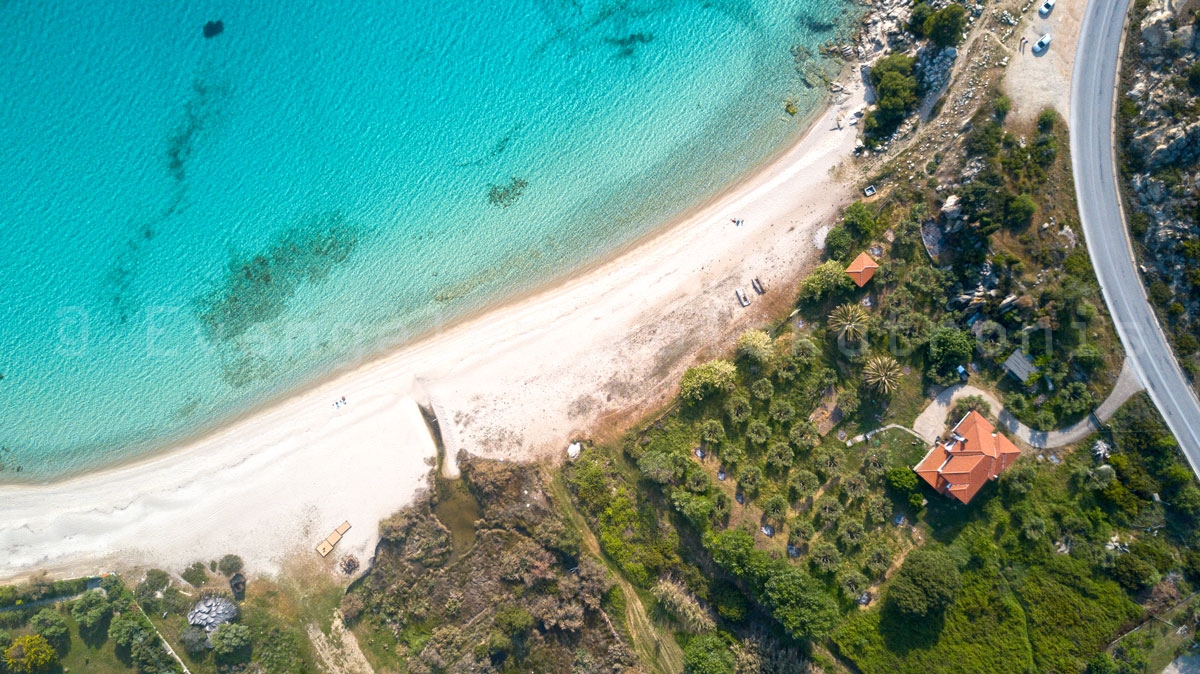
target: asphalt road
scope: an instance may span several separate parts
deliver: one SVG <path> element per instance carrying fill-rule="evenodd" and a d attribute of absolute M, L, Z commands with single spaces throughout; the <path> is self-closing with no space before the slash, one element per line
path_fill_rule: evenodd
<path fill-rule="evenodd" d="M 1114 104 L 1122 30 L 1130 0 L 1089 0 L 1076 50 L 1071 96 L 1071 150 L 1078 205 L 1089 252 L 1110 313 L 1135 372 L 1182 447 L 1193 471 L 1200 475 L 1200 402 L 1183 374 L 1151 308 L 1137 270 L 1118 195 L 1114 158 Z"/>

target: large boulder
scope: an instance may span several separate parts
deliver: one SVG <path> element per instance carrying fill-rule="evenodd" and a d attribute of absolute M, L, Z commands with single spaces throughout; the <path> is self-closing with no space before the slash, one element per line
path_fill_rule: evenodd
<path fill-rule="evenodd" d="M 1200 157 L 1200 122 L 1194 122 L 1182 128 L 1176 127 L 1164 129 L 1156 138 L 1157 142 L 1147 157 L 1147 164 L 1149 168 L 1154 169 L 1166 166 L 1177 166 L 1186 167 L 1195 163 Z"/>

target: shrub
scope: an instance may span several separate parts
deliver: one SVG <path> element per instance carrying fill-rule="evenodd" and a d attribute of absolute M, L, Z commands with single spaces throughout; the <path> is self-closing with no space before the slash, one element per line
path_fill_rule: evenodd
<path fill-rule="evenodd" d="M 686 674 L 735 674 L 735 658 L 728 646 L 720 637 L 714 634 L 707 634 L 694 637 L 689 641 L 684 651 L 684 670 Z"/>
<path fill-rule="evenodd" d="M 975 395 L 959 398 L 955 403 L 948 421 L 951 424 L 955 424 L 966 416 L 970 411 L 976 411 L 985 417 L 991 415 L 991 406 L 982 396 Z"/>
<path fill-rule="evenodd" d="M 734 583 L 724 580 L 718 580 L 715 588 L 710 594 L 712 603 L 716 610 L 717 614 L 723 618 L 732 622 L 738 622 L 745 619 L 749 612 L 749 604 L 746 597 Z"/>
<path fill-rule="evenodd" d="M 962 34 L 967 22 L 967 12 L 960 4 L 952 3 L 929 15 L 924 24 L 924 34 L 938 46 L 945 48 L 957 45 L 962 40 Z"/>
<path fill-rule="evenodd" d="M 239 556 L 232 554 L 226 554 L 218 563 L 218 570 L 227 577 L 239 572 L 243 569 L 243 561 Z"/>
<path fill-rule="evenodd" d="M 959 572 L 954 562 L 943 551 L 919 547 L 907 556 L 887 591 L 887 601 L 890 606 L 904 614 L 915 617 L 926 617 L 940 613 L 954 601 L 961 583 Z"/>
<path fill-rule="evenodd" d="M 1000 94 L 993 102 L 993 111 L 997 119 L 1002 122 L 1004 121 L 1007 115 L 1011 110 L 1011 100 L 1006 96 Z"/>
<path fill-rule="evenodd" d="M 208 579 L 208 573 L 205 566 L 202 562 L 197 561 L 190 566 L 181 573 L 181 577 L 187 582 L 195 587 L 200 587 L 206 583 Z"/>
<path fill-rule="evenodd" d="M 698 402 L 711 395 L 731 392 L 736 387 L 737 373 L 736 367 L 730 362 L 717 359 L 688 369 L 683 376 L 681 383 L 681 395 L 687 401 Z"/>

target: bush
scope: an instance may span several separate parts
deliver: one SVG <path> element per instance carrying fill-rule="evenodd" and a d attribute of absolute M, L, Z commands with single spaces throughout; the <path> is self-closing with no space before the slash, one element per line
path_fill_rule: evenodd
<path fill-rule="evenodd" d="M 243 569 L 243 561 L 239 556 L 232 554 L 226 554 L 218 563 L 218 570 L 227 577 L 239 572 Z"/>
<path fill-rule="evenodd" d="M 735 389 L 737 378 L 737 369 L 731 362 L 717 359 L 688 369 L 683 376 L 681 383 L 681 396 L 687 401 L 698 402 L 714 394 L 728 393 Z"/>
<path fill-rule="evenodd" d="M 1011 110 L 1011 100 L 1006 96 L 1000 94 L 993 102 L 993 111 L 998 121 L 1003 122 L 1008 114 Z"/>
<path fill-rule="evenodd" d="M 718 614 L 723 618 L 732 622 L 738 622 L 745 619 L 749 613 L 749 605 L 746 597 L 736 585 L 726 580 L 721 580 L 716 582 L 716 587 L 711 593 L 710 599 Z"/>
<path fill-rule="evenodd" d="M 197 561 L 190 566 L 181 573 L 181 577 L 187 582 L 195 587 L 200 587 L 206 583 L 208 579 L 208 573 L 205 566 L 202 562 Z"/>
<path fill-rule="evenodd" d="M 945 48 L 957 45 L 961 41 L 963 32 L 967 23 L 967 11 L 959 4 L 952 3 L 929 15 L 924 24 L 924 34 L 938 46 Z"/>
<path fill-rule="evenodd" d="M 968 333 L 953 327 L 939 327 L 932 332 L 929 343 L 929 369 L 928 374 L 931 379 L 940 383 L 948 383 L 957 379 L 956 368 L 960 365 L 964 366 L 968 364 L 973 350 L 972 336 Z"/>
<path fill-rule="evenodd" d="M 684 652 L 685 674 L 735 674 L 735 659 L 727 644 L 718 636 L 714 634 L 707 634 L 694 637 L 688 642 Z"/>
<path fill-rule="evenodd" d="M 919 547 L 907 556 L 887 591 L 887 601 L 890 607 L 904 614 L 915 617 L 925 617 L 939 614 L 954 601 L 961 584 L 959 572 L 953 560 L 943 551 Z"/>
<path fill-rule="evenodd" d="M 991 413 L 991 409 L 990 405 L 983 397 L 976 395 L 961 397 L 956 401 L 951 413 L 949 420 L 949 424 L 955 424 L 966 416 L 970 411 L 976 411 L 987 418 Z"/>

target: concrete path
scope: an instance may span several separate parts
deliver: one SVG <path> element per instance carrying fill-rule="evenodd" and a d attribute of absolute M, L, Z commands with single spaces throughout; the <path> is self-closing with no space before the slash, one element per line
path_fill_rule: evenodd
<path fill-rule="evenodd" d="M 984 398 L 998 417 L 999 425 L 1015 437 L 1036 449 L 1061 447 L 1080 441 L 1098 429 L 1102 423 L 1110 419 L 1120 406 L 1143 388 L 1127 359 L 1109 396 L 1091 415 L 1072 425 L 1055 431 L 1036 431 L 1023 424 L 1007 411 L 991 393 L 966 384 L 958 384 L 943 390 L 917 418 L 913 425 L 913 430 L 931 444 L 946 431 L 946 419 L 955 401 L 968 396 L 978 396 Z"/>

